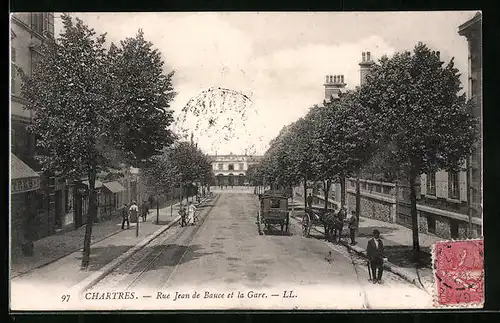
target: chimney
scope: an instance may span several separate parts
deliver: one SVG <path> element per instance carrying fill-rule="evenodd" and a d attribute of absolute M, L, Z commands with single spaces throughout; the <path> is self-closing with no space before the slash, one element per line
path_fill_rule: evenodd
<path fill-rule="evenodd" d="M 366 77 L 374 63 L 372 60 L 370 52 L 362 52 L 362 61 L 359 63 L 360 67 L 360 86 L 364 85 L 366 81 Z"/>
<path fill-rule="evenodd" d="M 341 83 L 344 83 L 344 75 L 341 75 Z"/>
<path fill-rule="evenodd" d="M 329 81 L 329 75 L 326 75 L 326 79 L 325 83 L 328 83 Z"/>
<path fill-rule="evenodd" d="M 334 76 L 330 75 L 330 81 L 328 82 L 333 83 L 333 77 Z"/>
<path fill-rule="evenodd" d="M 334 83 L 337 83 L 337 75 L 335 75 L 334 78 Z"/>

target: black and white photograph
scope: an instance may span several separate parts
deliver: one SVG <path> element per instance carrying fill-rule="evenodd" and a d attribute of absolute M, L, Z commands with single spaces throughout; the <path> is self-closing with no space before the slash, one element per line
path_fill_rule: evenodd
<path fill-rule="evenodd" d="M 9 285 L 10 311 L 335 310 L 483 308 L 485 294 L 483 225 L 482 12 L 476 11 L 354 12 L 10 12 L 10 118 Z"/>

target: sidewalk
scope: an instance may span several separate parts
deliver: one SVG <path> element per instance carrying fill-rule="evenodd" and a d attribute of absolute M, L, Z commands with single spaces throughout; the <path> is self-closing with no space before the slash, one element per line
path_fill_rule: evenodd
<path fill-rule="evenodd" d="M 77 253 L 81 261 L 81 250 L 83 247 L 86 225 L 71 231 L 63 232 L 49 236 L 34 242 L 34 253 L 32 257 L 27 257 L 17 252 L 12 254 L 11 261 L 11 270 L 10 275 L 11 279 L 30 272 L 32 270 L 46 266 L 74 253 Z M 131 223 L 131 230 L 121 230 L 122 217 L 115 217 L 111 219 L 93 224 L 91 243 L 92 243 L 92 258 L 98 251 L 98 245 L 109 244 L 113 244 L 118 241 L 128 241 L 126 237 L 130 236 L 135 240 L 135 223 Z M 139 222 L 140 234 L 138 239 L 142 238 L 159 228 L 159 226 L 168 224 L 177 214 L 176 207 L 179 200 L 167 201 L 167 205 L 160 209 L 160 225 L 153 224 L 156 220 L 156 208 L 151 209 L 146 222 Z M 173 216 L 170 218 L 170 202 L 174 202 L 173 212 Z M 91 259 L 90 266 L 96 262 Z M 186 199 L 182 200 L 185 204 Z"/>
<path fill-rule="evenodd" d="M 372 236 L 373 229 L 379 229 L 388 261 L 385 265 L 385 268 L 409 281 L 430 293 L 434 287 L 433 280 L 431 248 L 434 243 L 443 239 L 433 235 L 420 233 L 419 232 L 420 252 L 418 264 L 412 261 L 412 230 L 398 224 L 386 222 L 364 217 L 360 217 L 360 221 L 356 239 L 356 245 L 352 246 L 349 243 L 348 230 L 344 227 L 342 244 L 359 254 L 366 256 L 366 249 L 368 241 Z M 304 211 L 304 204 L 294 199 L 295 216 L 301 217 Z M 313 205 L 313 207 L 321 207 L 321 205 Z"/>

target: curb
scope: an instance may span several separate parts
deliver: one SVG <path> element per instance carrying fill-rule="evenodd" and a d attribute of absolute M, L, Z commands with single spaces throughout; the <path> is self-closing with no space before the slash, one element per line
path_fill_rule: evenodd
<path fill-rule="evenodd" d="M 134 254 L 139 251 L 152 241 L 179 221 L 180 217 L 178 214 L 170 223 L 162 227 L 140 242 L 128 250 L 123 254 L 113 261 L 109 263 L 102 268 L 97 272 L 88 277 L 81 282 L 71 288 L 74 292 L 74 293 L 79 295 L 86 291 L 115 269 Z M 207 199 L 202 200 L 200 204 L 206 201 Z M 172 205 L 174 206 L 179 203 Z"/>
<path fill-rule="evenodd" d="M 418 279 L 413 276 L 409 275 L 405 270 L 389 262 L 384 262 L 383 267 L 392 273 L 402 278 L 411 283 L 420 289 L 424 290 L 428 294 L 432 295 L 432 293 L 425 287 L 420 284 Z M 348 249 L 353 251 L 367 259 L 366 251 L 363 248 L 355 246 L 351 246 L 350 244 L 345 241 L 340 240 L 340 243 Z"/>
<path fill-rule="evenodd" d="M 434 294 L 430 291 L 429 291 L 427 287 L 423 286 L 419 282 L 418 278 L 410 275 L 403 269 L 389 262 L 384 262 L 383 267 L 390 272 L 402 278 L 410 283 L 414 285 L 418 288 L 423 290 L 430 295 Z M 341 240 L 340 243 L 349 250 L 356 252 L 359 255 L 365 258 L 367 258 L 366 250 L 360 247 L 356 246 L 351 246 L 348 242 Z M 320 230 L 315 229 L 317 232 L 322 233 Z M 296 216 L 294 220 L 299 220 Z"/>

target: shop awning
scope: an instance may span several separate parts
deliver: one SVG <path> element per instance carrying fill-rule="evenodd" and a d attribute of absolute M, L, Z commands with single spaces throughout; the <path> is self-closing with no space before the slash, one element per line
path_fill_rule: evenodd
<path fill-rule="evenodd" d="M 112 193 L 117 193 L 125 191 L 125 189 L 120 183 L 116 181 L 111 181 L 113 182 L 109 182 L 103 183 L 103 186 Z"/>
<path fill-rule="evenodd" d="M 95 189 L 97 189 L 102 188 L 103 184 L 101 181 L 96 180 L 95 183 Z M 87 180 L 83 181 L 82 183 L 88 187 L 89 185 L 89 181 Z"/>
<path fill-rule="evenodd" d="M 10 171 L 11 175 L 11 194 L 15 194 L 20 193 L 37 190 L 40 188 L 40 176 L 37 172 L 32 169 L 20 159 L 11 152 L 11 167 Z"/>

